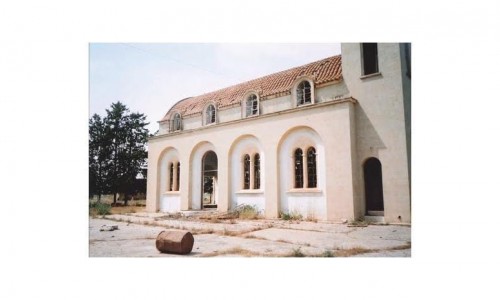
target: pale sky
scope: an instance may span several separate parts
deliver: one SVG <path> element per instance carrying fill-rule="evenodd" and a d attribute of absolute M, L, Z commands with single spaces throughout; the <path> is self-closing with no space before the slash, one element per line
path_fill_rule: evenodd
<path fill-rule="evenodd" d="M 145 113 L 150 124 L 149 129 L 152 134 L 158 129 L 158 122 L 176 102 L 184 98 L 199 95 L 273 73 L 312 62 L 330 56 L 340 54 L 340 44 L 317 43 L 313 44 L 244 44 L 240 43 L 226 44 L 180 44 L 172 43 L 164 44 L 94 43 L 89 46 L 90 115 L 96 113 L 103 116 L 113 102 L 121 101 L 133 112 Z"/>

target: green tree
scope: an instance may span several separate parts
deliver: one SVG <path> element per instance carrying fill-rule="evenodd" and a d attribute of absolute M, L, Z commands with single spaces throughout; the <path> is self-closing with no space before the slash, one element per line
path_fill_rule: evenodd
<path fill-rule="evenodd" d="M 101 199 L 101 195 L 109 192 L 108 180 L 109 176 L 108 172 L 109 170 L 108 166 L 109 162 L 110 148 L 106 136 L 105 124 L 99 115 L 94 114 L 89 121 L 89 196 L 97 195 L 99 203 Z"/>
<path fill-rule="evenodd" d="M 122 193 L 126 195 L 134 193 L 137 185 L 136 181 L 136 177 L 146 165 L 147 152 L 146 151 L 146 144 L 149 133 L 147 128 L 146 115 L 138 113 L 130 113 L 128 108 L 120 102 L 111 104 L 111 109 L 106 110 L 107 115 L 102 120 L 98 115 L 94 115 L 89 122 L 89 191 L 91 195 L 100 195 L 104 193 L 113 193 L 113 203 L 116 203 L 116 193 Z M 127 205 L 127 197 L 125 197 L 125 205 Z"/>
<path fill-rule="evenodd" d="M 129 194 L 133 192 L 137 175 L 141 172 L 141 169 L 146 163 L 147 154 L 146 149 L 146 144 L 149 133 L 147 128 L 146 115 L 138 113 L 129 113 L 129 109 L 120 102 L 111 104 L 111 110 L 106 110 L 107 115 L 104 119 L 106 134 L 106 138 L 109 143 L 109 183 L 110 191 L 114 194 L 113 202 L 116 203 L 116 194 L 119 193 Z M 127 205 L 127 197 L 125 197 L 125 205 Z"/>

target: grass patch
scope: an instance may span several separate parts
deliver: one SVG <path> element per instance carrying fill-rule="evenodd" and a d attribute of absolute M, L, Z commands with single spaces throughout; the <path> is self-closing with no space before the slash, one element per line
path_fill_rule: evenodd
<path fill-rule="evenodd" d="M 352 248 L 346 249 L 342 249 L 335 251 L 335 256 L 338 257 L 347 257 L 361 254 L 375 252 L 379 250 L 361 248 L 363 247 L 354 247 Z"/>
<path fill-rule="evenodd" d="M 298 248 L 293 249 L 291 255 L 290 253 L 290 257 L 305 257 L 305 254 L 302 252 L 300 247 Z"/>
<path fill-rule="evenodd" d="M 132 213 L 143 212 L 145 211 L 145 207 L 129 206 L 112 206 L 111 209 L 110 213 L 113 214 L 128 214 Z"/>
<path fill-rule="evenodd" d="M 235 247 L 227 250 L 211 252 L 211 253 L 202 254 L 201 257 L 212 257 L 224 255 L 235 255 L 248 257 L 255 256 L 261 256 L 261 254 L 239 247 Z"/>
<path fill-rule="evenodd" d="M 293 211 L 289 213 L 287 212 L 280 212 L 280 218 L 284 220 L 302 220 L 303 218 L 303 217 L 300 213 Z"/>
<path fill-rule="evenodd" d="M 237 208 L 238 218 L 243 219 L 258 219 L 260 214 L 260 213 L 256 205 L 241 205 L 243 206 Z"/>
<path fill-rule="evenodd" d="M 104 203 L 91 203 L 89 206 L 89 212 L 91 216 L 94 216 L 99 215 L 103 216 L 111 214 L 111 205 Z"/>

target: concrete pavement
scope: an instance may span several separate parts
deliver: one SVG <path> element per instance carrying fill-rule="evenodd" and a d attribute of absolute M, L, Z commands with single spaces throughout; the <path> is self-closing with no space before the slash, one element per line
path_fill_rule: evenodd
<path fill-rule="evenodd" d="M 136 213 L 121 215 L 109 215 L 104 218 L 89 218 L 89 257 L 197 257 L 234 256 L 287 257 L 294 256 L 319 257 L 332 256 L 343 257 L 348 256 L 371 257 L 411 257 L 411 226 L 385 225 L 351 226 L 347 224 L 338 224 L 319 222 L 273 220 L 242 220 L 238 219 L 226 220 L 204 220 L 194 217 L 185 217 L 179 218 L 163 214 Z M 194 236 L 194 244 L 192 252 L 188 255 L 162 254 L 155 247 L 156 236 L 165 229 L 174 230 L 189 230 Z M 99 231 L 103 225 L 117 225 L 119 229 L 114 231 Z"/>

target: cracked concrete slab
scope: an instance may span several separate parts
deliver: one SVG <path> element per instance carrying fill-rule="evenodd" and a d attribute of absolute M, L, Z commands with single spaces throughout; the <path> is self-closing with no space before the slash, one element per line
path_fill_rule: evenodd
<path fill-rule="evenodd" d="M 94 257 L 200 257 L 223 256 L 268 256 L 272 257 L 295 256 L 321 256 L 398 257 L 411 257 L 411 227 L 407 226 L 386 225 L 384 226 L 372 225 L 365 227 L 350 227 L 345 224 L 338 224 L 314 222 L 273 220 L 228 220 L 212 222 L 198 220 L 174 219 L 169 219 L 159 214 L 143 214 L 113 215 L 103 218 L 89 218 L 89 256 Z M 166 254 L 161 253 L 156 249 L 155 242 L 157 236 L 161 231 L 166 230 L 188 230 L 192 232 L 195 240 L 192 252 L 188 255 Z M 99 231 L 103 225 L 112 226 L 118 226 L 118 230 L 110 231 Z M 351 249 L 357 250 L 352 252 L 346 251 Z"/>

